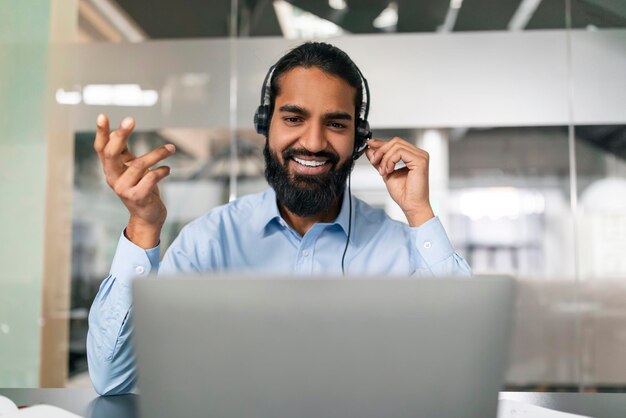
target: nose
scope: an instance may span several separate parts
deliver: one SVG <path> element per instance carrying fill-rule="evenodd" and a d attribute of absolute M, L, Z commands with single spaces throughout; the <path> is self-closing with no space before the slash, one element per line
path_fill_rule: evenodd
<path fill-rule="evenodd" d="M 324 129 L 320 124 L 316 123 L 311 123 L 307 125 L 306 129 L 303 133 L 300 140 L 301 145 L 307 150 L 313 153 L 319 152 L 325 150 L 327 146 L 327 142 Z"/>

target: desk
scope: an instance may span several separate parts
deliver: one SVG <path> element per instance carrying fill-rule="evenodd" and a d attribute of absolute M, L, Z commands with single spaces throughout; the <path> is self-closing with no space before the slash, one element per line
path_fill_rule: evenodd
<path fill-rule="evenodd" d="M 0 389 L 0 395 L 7 396 L 19 405 L 32 405 L 40 403 L 44 403 L 60 407 L 87 418 L 138 418 L 137 410 L 138 396 L 133 394 L 120 396 L 100 397 L 91 389 Z M 601 393 L 597 394 L 585 393 L 552 393 L 530 392 L 501 392 L 502 397 L 509 399 L 525 402 L 561 411 L 585 415 L 597 418 L 623 418 L 626 414 L 626 393 Z"/>

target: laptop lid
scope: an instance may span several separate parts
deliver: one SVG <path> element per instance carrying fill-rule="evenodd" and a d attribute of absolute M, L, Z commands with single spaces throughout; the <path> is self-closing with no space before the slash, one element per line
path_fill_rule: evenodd
<path fill-rule="evenodd" d="M 227 418 L 338 417 L 496 417 L 498 392 L 502 387 L 512 323 L 514 282 L 506 277 L 462 279 L 254 279 L 232 276 L 207 276 L 194 278 L 152 279 L 135 279 L 133 307 L 141 415 L 147 417 L 223 417 Z"/>

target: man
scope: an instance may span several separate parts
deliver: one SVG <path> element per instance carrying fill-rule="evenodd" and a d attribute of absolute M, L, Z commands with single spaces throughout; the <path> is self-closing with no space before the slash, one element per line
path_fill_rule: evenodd
<path fill-rule="evenodd" d="M 158 270 L 161 275 L 189 272 L 230 270 L 289 275 L 470 275 L 469 265 L 454 252 L 440 223 L 430 208 L 428 188 L 428 154 L 398 137 L 389 141 L 369 140 L 366 156 L 383 178 L 391 196 L 404 211 L 409 225 L 394 221 L 346 192 L 345 186 L 356 157 L 355 140 L 364 141 L 369 134 L 366 122 L 369 100 L 366 82 L 357 67 L 343 51 L 325 43 L 305 43 L 280 59 L 268 76 L 264 90 L 268 96 L 257 113 L 257 129 L 265 135 L 266 178 L 271 188 L 261 193 L 243 197 L 229 204 L 214 209 L 185 227 L 169 248 L 159 266 L 159 234 L 167 215 L 156 184 L 170 173 L 167 167 L 148 169 L 176 152 L 170 143 L 137 158 L 128 151 L 127 139 L 135 125 L 132 119 L 126 118 L 117 130 L 110 132 L 107 118 L 101 114 L 97 120 L 98 129 L 94 144 L 103 166 L 107 181 L 130 212 L 129 222 L 120 239 L 109 277 L 103 282 L 91 308 L 87 344 L 90 376 L 97 392 L 103 395 L 129 392 L 135 384 L 135 364 L 130 337 L 132 333 L 130 284 L 133 278 Z M 395 170 L 396 163 L 404 161 L 406 167 Z"/>

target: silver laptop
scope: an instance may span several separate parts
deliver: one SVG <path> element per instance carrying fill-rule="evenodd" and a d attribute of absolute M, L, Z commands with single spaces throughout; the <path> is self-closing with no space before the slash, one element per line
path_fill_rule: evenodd
<path fill-rule="evenodd" d="M 134 319 L 141 417 L 291 418 L 496 417 L 498 393 L 503 384 L 514 302 L 514 282 L 508 277 L 458 279 L 265 279 L 215 275 L 192 278 L 134 280 Z"/>

